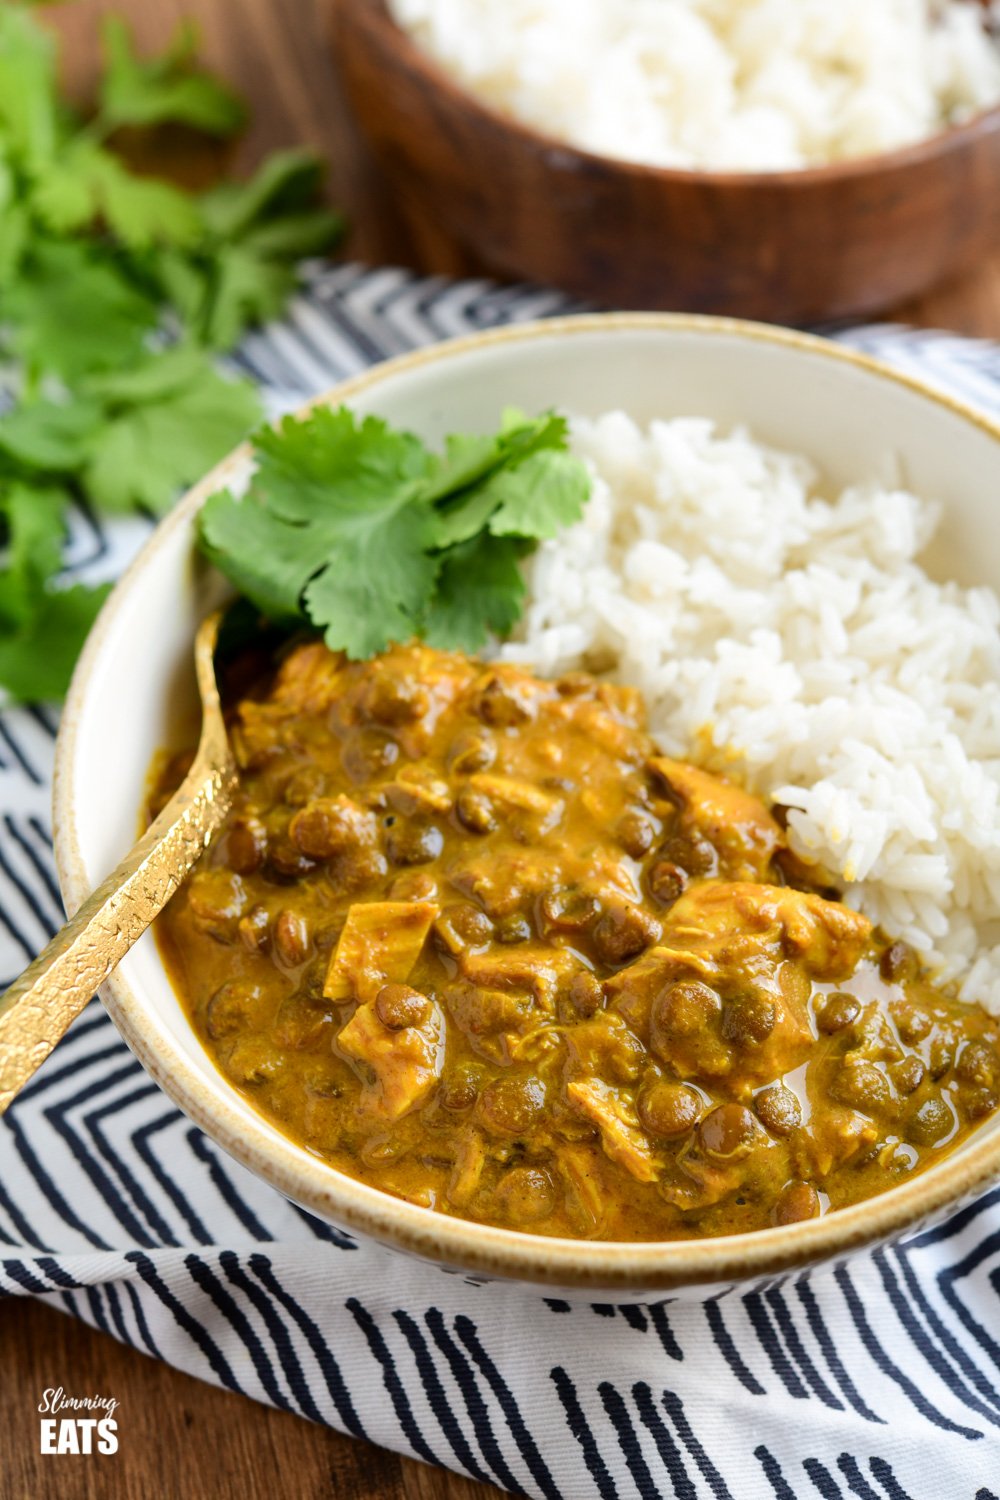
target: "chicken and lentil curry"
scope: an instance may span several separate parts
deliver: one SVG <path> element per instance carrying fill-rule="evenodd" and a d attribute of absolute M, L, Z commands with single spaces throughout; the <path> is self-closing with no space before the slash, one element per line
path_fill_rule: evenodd
<path fill-rule="evenodd" d="M 687 1239 L 790 1223 L 876 1194 L 939 1158 L 998 1105 L 998 1023 L 933 985 L 908 948 L 872 928 L 790 852 L 781 824 L 760 800 L 727 781 L 662 756 L 647 735 L 638 695 L 581 674 L 543 682 L 518 669 L 410 645 L 355 664 L 312 642 L 296 648 L 229 708 L 242 785 L 224 831 L 158 924 L 170 972 L 198 1033 L 223 1074 L 291 1137 L 348 1174 L 428 1209 L 537 1233 L 622 1240 Z M 177 760 L 160 777 L 163 797 L 184 768 Z"/>

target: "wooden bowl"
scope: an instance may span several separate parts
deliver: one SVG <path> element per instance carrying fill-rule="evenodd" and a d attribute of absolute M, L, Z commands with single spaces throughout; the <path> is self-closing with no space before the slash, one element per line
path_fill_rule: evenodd
<path fill-rule="evenodd" d="M 383 0 L 334 0 L 334 51 L 350 103 L 377 159 L 407 212 L 444 229 L 496 273 L 548 283 L 600 304 L 631 308 L 705 311 L 773 321 L 808 322 L 875 312 L 915 295 L 968 266 L 1000 243 L 1000 106 L 904 150 L 814 169 L 768 173 L 719 173 L 654 168 L 598 156 L 545 137 L 482 104 L 444 73 L 391 19 Z"/>

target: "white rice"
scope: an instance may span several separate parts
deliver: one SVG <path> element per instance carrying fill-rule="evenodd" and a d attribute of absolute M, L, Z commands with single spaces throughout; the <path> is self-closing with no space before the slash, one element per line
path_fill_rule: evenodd
<path fill-rule="evenodd" d="M 1000 52 L 986 30 L 984 11 L 975 0 L 389 0 L 394 16 L 460 83 L 495 107 L 557 138 L 597 153 L 661 166 L 763 171 L 794 168 L 882 152 L 919 140 L 1000 100 Z"/>
<path fill-rule="evenodd" d="M 807 460 L 761 447 L 743 430 L 722 436 L 707 420 L 679 419 L 641 429 L 621 412 L 573 424 L 574 445 L 594 468 L 594 489 L 583 521 L 540 548 L 527 565 L 531 599 L 515 638 L 502 654 L 550 675 L 582 667 L 607 672 L 643 691 L 653 733 L 665 751 L 729 773 L 788 808 L 791 846 L 839 876 L 849 902 L 919 949 L 944 978 L 960 980 L 961 996 L 1000 1011 L 1000 603 L 992 590 L 934 582 L 916 561 L 939 521 L 936 505 L 874 480 L 826 498 Z"/>

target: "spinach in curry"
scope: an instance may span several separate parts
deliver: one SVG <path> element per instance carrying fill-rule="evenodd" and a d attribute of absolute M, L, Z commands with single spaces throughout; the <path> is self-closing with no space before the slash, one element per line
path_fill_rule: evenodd
<path fill-rule="evenodd" d="M 998 1023 L 933 986 L 910 951 L 838 901 L 789 851 L 781 825 L 760 801 L 729 782 L 661 756 L 645 732 L 639 696 L 579 673 L 553 682 L 417 645 L 351 664 L 316 642 L 295 648 L 229 715 L 242 785 L 224 832 L 158 924 L 169 968 L 198 1033 L 225 1076 L 288 1134 L 344 1172 L 429 1209 L 544 1234 L 629 1240 L 694 1238 L 793 1222 L 875 1194 L 939 1158 L 998 1104 Z"/>

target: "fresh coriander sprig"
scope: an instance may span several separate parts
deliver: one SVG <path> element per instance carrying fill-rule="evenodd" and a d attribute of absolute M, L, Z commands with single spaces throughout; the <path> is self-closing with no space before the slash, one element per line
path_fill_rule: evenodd
<path fill-rule="evenodd" d="M 199 196 L 131 170 L 115 151 L 116 132 L 179 124 L 222 137 L 241 126 L 246 109 L 226 87 L 194 65 L 194 34 L 186 28 L 161 58 L 137 58 L 124 23 L 113 18 L 104 23 L 105 66 L 93 113 L 85 120 L 58 97 L 54 41 L 26 6 L 0 1 L 0 359 L 14 376 L 17 400 L 0 418 L 0 537 L 6 549 L 0 568 L 0 685 L 13 698 L 59 698 L 106 588 L 59 587 L 68 507 L 75 502 L 109 512 L 138 506 L 157 515 L 169 507 L 178 492 L 232 447 L 260 417 L 253 388 L 217 371 L 211 353 L 231 348 L 247 325 L 278 314 L 295 284 L 298 258 L 326 250 L 341 232 L 340 216 L 315 206 L 321 168 L 310 154 L 296 150 L 271 157 L 248 184 L 225 184 Z"/>
<path fill-rule="evenodd" d="M 286 418 L 279 427 L 262 429 L 254 437 L 256 470 L 243 496 L 222 490 L 208 499 L 199 517 L 199 544 L 213 562 L 264 615 L 277 624 L 308 624 L 323 632 L 327 645 L 360 659 L 417 636 L 439 647 L 475 651 L 491 634 L 507 635 L 521 614 L 525 591 L 518 563 L 539 543 L 580 518 L 591 488 L 587 467 L 568 451 L 567 423 L 552 413 L 534 419 L 517 410 L 506 411 L 497 435 L 448 437 L 443 454 L 435 454 L 416 437 L 371 416 L 359 422 L 349 408 L 318 408 L 305 419 Z"/>

